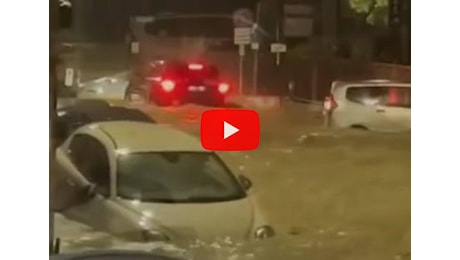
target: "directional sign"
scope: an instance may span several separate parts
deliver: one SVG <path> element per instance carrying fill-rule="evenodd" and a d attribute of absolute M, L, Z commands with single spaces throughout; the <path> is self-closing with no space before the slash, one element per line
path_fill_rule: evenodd
<path fill-rule="evenodd" d="M 250 44 L 251 42 L 251 35 L 252 29 L 250 28 L 235 28 L 234 31 L 234 43 L 237 45 L 243 45 Z"/>
<path fill-rule="evenodd" d="M 139 42 L 132 42 L 131 45 L 131 52 L 132 54 L 136 54 L 139 53 L 140 49 L 140 45 Z"/>
<path fill-rule="evenodd" d="M 258 50 L 260 46 L 258 42 L 252 42 L 251 45 L 251 49 L 254 50 Z"/>
<path fill-rule="evenodd" d="M 65 73 L 64 85 L 67 87 L 69 87 L 73 86 L 74 78 L 74 70 L 71 68 L 66 68 Z"/>
<path fill-rule="evenodd" d="M 272 43 L 270 47 L 272 53 L 282 53 L 287 51 L 287 48 L 285 44 L 281 43 Z"/>
<path fill-rule="evenodd" d="M 233 14 L 233 22 L 235 27 L 252 27 L 252 25 L 254 22 L 253 13 L 251 10 L 247 9 L 237 9 Z"/>

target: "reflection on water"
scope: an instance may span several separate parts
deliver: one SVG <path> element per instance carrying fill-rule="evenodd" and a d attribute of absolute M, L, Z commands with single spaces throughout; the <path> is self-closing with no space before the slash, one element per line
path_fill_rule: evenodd
<path fill-rule="evenodd" d="M 305 245 L 294 246 L 293 242 L 288 239 L 276 238 L 260 241 L 248 242 L 244 243 L 238 242 L 234 242 L 229 239 L 220 239 L 210 243 L 205 243 L 200 241 L 196 241 L 185 247 L 180 247 L 170 244 L 161 242 L 141 243 L 134 243 L 111 238 L 106 235 L 104 236 L 86 236 L 76 240 L 62 242 L 63 252 L 81 252 L 91 250 L 106 249 L 135 250 L 151 252 L 161 255 L 175 257 L 183 259 L 210 260 L 243 260 L 264 259 L 268 260 L 283 259 L 295 260 L 300 259 L 304 259 L 307 254 Z"/>
<path fill-rule="evenodd" d="M 233 241 L 228 237 L 216 240 L 210 243 L 197 240 L 182 246 L 177 246 L 173 244 L 162 242 L 139 243 L 135 242 L 130 242 L 118 239 L 106 233 L 96 231 L 85 225 L 71 221 L 59 215 L 56 218 L 56 235 L 61 238 L 61 252 L 79 252 L 91 250 L 106 249 L 135 250 L 153 252 L 162 255 L 186 259 L 201 260 L 251 260 L 256 259 L 275 260 L 282 259 L 291 260 L 304 259 L 308 254 L 307 250 L 311 249 L 311 244 L 302 244 L 293 237 L 278 236 L 270 239 L 264 240 L 247 242 Z"/>

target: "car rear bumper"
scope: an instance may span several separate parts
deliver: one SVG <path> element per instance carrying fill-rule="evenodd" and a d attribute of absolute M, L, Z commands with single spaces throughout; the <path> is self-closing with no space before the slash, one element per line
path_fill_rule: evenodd
<path fill-rule="evenodd" d="M 187 103 L 206 103 L 221 104 L 225 102 L 225 96 L 217 91 L 211 91 L 213 90 L 190 92 L 192 91 L 178 91 L 166 92 L 162 90 L 154 89 L 151 93 L 150 100 L 155 101 L 162 101 L 168 103 L 172 102 Z"/>

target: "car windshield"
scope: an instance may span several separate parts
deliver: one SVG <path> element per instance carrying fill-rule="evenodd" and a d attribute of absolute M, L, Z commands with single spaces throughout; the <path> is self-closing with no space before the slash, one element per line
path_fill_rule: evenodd
<path fill-rule="evenodd" d="M 205 65 L 198 63 L 177 63 L 171 65 L 165 69 L 163 73 L 163 77 L 168 78 L 178 78 L 192 80 L 201 80 L 206 79 L 213 80 L 218 79 L 219 75 L 217 67 L 213 65 Z"/>
<path fill-rule="evenodd" d="M 117 195 L 124 199 L 135 200 L 139 200 L 143 202 L 165 202 L 178 203 L 182 202 L 186 203 L 197 202 L 214 202 L 235 200 L 245 197 L 245 193 L 236 179 L 230 172 L 216 154 L 208 152 L 147 152 L 145 153 L 134 153 L 123 155 L 118 158 L 117 179 Z"/>

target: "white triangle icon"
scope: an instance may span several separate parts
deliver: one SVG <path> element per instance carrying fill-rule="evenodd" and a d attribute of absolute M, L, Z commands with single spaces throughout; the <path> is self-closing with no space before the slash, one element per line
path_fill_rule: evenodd
<path fill-rule="evenodd" d="M 224 139 L 226 139 L 231 136 L 240 131 L 239 129 L 230 124 L 225 121 L 224 122 Z"/>

